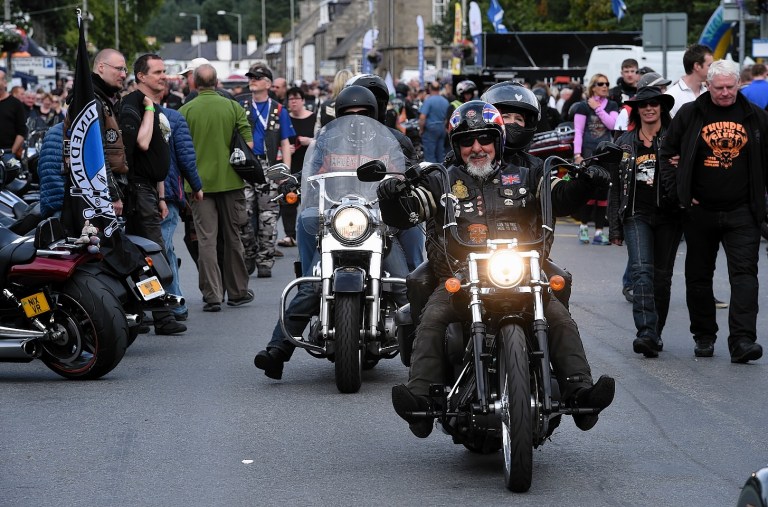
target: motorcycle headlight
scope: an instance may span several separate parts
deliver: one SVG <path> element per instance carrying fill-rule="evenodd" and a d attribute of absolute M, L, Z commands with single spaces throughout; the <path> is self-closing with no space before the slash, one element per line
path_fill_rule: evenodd
<path fill-rule="evenodd" d="M 364 211 L 359 208 L 351 206 L 340 209 L 334 216 L 332 222 L 332 227 L 333 231 L 338 238 L 343 241 L 356 242 L 365 236 L 369 228 L 370 222 L 368 215 Z"/>
<path fill-rule="evenodd" d="M 498 287 L 504 289 L 512 288 L 520 284 L 524 276 L 525 270 L 525 265 L 522 257 L 512 250 L 499 250 L 493 254 L 488 261 L 488 276 L 491 282 Z"/>

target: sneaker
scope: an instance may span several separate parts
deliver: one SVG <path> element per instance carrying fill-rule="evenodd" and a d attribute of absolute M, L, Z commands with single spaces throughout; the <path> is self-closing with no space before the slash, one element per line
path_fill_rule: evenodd
<path fill-rule="evenodd" d="M 716 298 L 714 298 L 715 307 L 718 309 L 727 309 L 729 306 L 729 304 L 723 301 L 721 301 Z"/>
<path fill-rule="evenodd" d="M 598 380 L 592 387 L 582 389 L 574 395 L 570 404 L 574 408 L 593 408 L 598 410 L 594 413 L 588 414 L 578 414 L 572 416 L 577 427 L 583 431 L 587 431 L 593 428 L 598 421 L 598 414 L 612 403 L 615 393 L 615 382 L 613 378 L 603 375 Z"/>
<path fill-rule="evenodd" d="M 592 241 L 592 245 L 609 245 L 610 241 L 601 233 L 596 233 Z"/>
<path fill-rule="evenodd" d="M 429 417 L 413 417 L 410 413 L 416 411 L 425 411 L 430 410 L 431 406 L 429 398 L 413 394 L 405 385 L 400 384 L 392 388 L 392 404 L 397 414 L 407 422 L 412 433 L 419 438 L 426 438 L 431 434 L 433 426 L 433 419 Z"/>
<path fill-rule="evenodd" d="M 622 290 L 622 294 L 623 294 L 627 302 L 632 303 L 633 303 L 633 295 L 632 288 L 630 287 L 624 287 Z"/>
<path fill-rule="evenodd" d="M 254 300 L 254 294 L 253 290 L 249 289 L 248 288 L 246 296 L 242 298 L 235 299 L 229 298 L 226 305 L 235 307 L 244 305 L 249 303 Z"/>
<path fill-rule="evenodd" d="M 221 311 L 221 304 L 219 303 L 206 303 L 203 308 L 204 313 L 205 312 L 217 312 Z"/>
<path fill-rule="evenodd" d="M 277 380 L 281 379 L 285 360 L 283 353 L 278 348 L 272 348 L 260 351 L 254 358 L 254 365 L 259 369 L 264 371 L 265 376 Z"/>
<path fill-rule="evenodd" d="M 588 244 L 589 242 L 588 229 L 587 227 L 580 227 L 579 235 L 579 239 L 580 243 L 584 244 Z"/>
<path fill-rule="evenodd" d="M 271 268 L 268 267 L 258 266 L 257 271 L 257 278 L 270 278 L 272 277 Z"/>

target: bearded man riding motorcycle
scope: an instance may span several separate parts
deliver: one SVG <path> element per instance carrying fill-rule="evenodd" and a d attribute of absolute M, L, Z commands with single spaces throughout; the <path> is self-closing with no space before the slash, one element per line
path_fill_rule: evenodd
<path fill-rule="evenodd" d="M 459 106 L 452 116 L 450 139 L 456 161 L 447 167 L 452 193 L 458 200 L 457 213 L 458 234 L 466 243 L 485 244 L 486 239 L 519 238 L 533 237 L 540 224 L 539 188 L 549 180 L 552 188 L 552 198 L 556 212 L 566 214 L 582 205 L 593 184 L 605 184 L 610 177 L 603 168 L 592 167 L 572 182 L 553 179 L 543 174 L 541 161 L 521 151 L 531 140 L 539 114 L 538 101 L 530 91 L 514 83 L 500 83 L 486 93 L 503 111 L 484 101 L 471 101 Z M 410 418 L 407 413 L 431 409 L 432 400 L 428 396 L 430 385 L 444 383 L 443 347 L 446 330 L 450 323 L 468 320 L 468 316 L 454 308 L 443 282 L 453 274 L 443 251 L 457 259 L 465 259 L 468 252 L 449 235 L 444 235 L 443 184 L 435 172 L 416 188 L 403 194 L 395 178 L 383 181 L 378 190 L 384 223 L 401 228 L 415 225 L 414 221 L 434 220 L 432 236 L 443 245 L 427 249 L 432 270 L 441 283 L 433 291 L 424 309 L 413 346 L 409 384 L 392 387 L 392 401 L 396 412 L 409 423 L 411 431 L 418 437 L 426 438 L 434 426 L 429 419 Z M 564 306 L 554 297 L 547 302 L 545 314 L 549 327 L 548 339 L 551 361 L 563 399 L 568 406 L 604 409 L 612 402 L 615 390 L 615 380 L 604 375 L 593 386 L 591 374 L 577 326 Z M 573 416 L 576 425 L 584 431 L 591 429 L 599 420 L 596 413 Z"/>

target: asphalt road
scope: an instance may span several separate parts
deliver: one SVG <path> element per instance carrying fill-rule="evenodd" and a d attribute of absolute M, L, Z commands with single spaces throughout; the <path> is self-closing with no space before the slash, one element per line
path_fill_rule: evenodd
<path fill-rule="evenodd" d="M 529 493 L 515 496 L 503 487 L 502 455 L 474 456 L 437 430 L 426 440 L 415 439 L 390 407 L 390 387 L 405 380 L 408 374 L 398 358 L 383 362 L 365 375 L 361 392 L 344 396 L 335 389 L 332 364 L 298 350 L 280 382 L 268 379 L 253 367 L 253 355 L 265 345 L 275 323 L 279 294 L 291 275 L 291 249 L 277 262 L 272 279 L 250 279 L 257 301 L 241 308 L 224 307 L 219 314 L 203 313 L 193 264 L 183 251 L 182 280 L 190 307 L 189 331 L 180 337 L 140 336 L 119 366 L 99 382 L 64 381 L 41 364 L 0 364 L 0 506 L 240 506 L 263 505 L 561 505 L 578 506 L 733 505 L 747 476 L 768 462 L 766 358 L 749 365 L 731 365 L 727 350 L 727 310 L 717 311 L 721 332 L 713 359 L 695 359 L 684 299 L 683 266 L 686 245 L 681 243 L 663 352 L 658 359 L 645 359 L 630 350 L 634 332 L 630 305 L 622 298 L 620 281 L 627 255 L 623 248 L 577 244 L 575 224 L 560 224 L 553 257 L 575 274 L 572 312 L 580 327 L 594 376 L 607 373 L 617 378 L 617 398 L 591 432 L 580 432 L 567 417 L 549 441 L 534 452 L 534 481 Z M 730 293 L 723 254 L 716 275 L 716 296 L 727 301 Z M 758 316 L 759 339 L 766 345 L 765 315 Z M 762 284 L 759 301 L 766 307 L 768 283 Z M 761 271 L 765 274 L 767 258 L 761 254 Z"/>

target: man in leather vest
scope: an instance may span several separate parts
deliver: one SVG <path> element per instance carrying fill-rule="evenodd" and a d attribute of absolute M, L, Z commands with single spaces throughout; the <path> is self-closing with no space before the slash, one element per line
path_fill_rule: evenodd
<path fill-rule="evenodd" d="M 538 190 L 544 180 L 541 174 L 503 159 L 506 131 L 502 115 L 493 105 L 480 101 L 470 101 L 460 106 L 451 117 L 451 142 L 456 162 L 447 168 L 452 193 L 458 200 L 457 222 L 459 235 L 466 243 L 483 244 L 489 239 L 533 236 L 541 224 Z M 405 413 L 428 409 L 432 403 L 427 396 L 430 385 L 444 383 L 443 362 L 444 336 L 449 323 L 466 319 L 454 309 L 444 285 L 440 283 L 425 306 L 413 346 L 409 384 L 394 386 L 392 393 L 393 407 L 407 421 L 416 437 L 424 438 L 430 434 L 433 424 L 429 419 L 411 419 Z M 590 369 L 576 325 L 560 302 L 551 297 L 545 310 L 549 326 L 549 344 L 552 362 L 564 401 L 571 406 L 605 408 L 612 402 L 615 388 L 613 378 L 604 376 L 593 386 Z M 456 259 L 466 259 L 468 251 L 449 236 L 441 234 L 446 217 L 440 197 L 443 193 L 442 179 L 434 173 L 407 195 L 401 195 L 397 179 L 385 180 L 379 187 L 380 206 L 384 223 L 397 227 L 413 226 L 416 222 L 434 219 L 435 241 L 446 241 L 440 248 L 428 248 L 428 256 L 436 276 L 442 282 L 453 274 L 444 255 L 429 255 L 442 249 Z M 597 424 L 597 414 L 573 416 L 576 425 L 585 432 Z M 517 122 L 524 122 L 521 114 Z"/>

